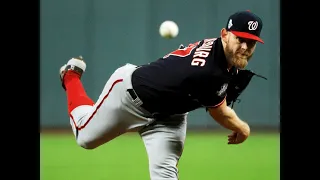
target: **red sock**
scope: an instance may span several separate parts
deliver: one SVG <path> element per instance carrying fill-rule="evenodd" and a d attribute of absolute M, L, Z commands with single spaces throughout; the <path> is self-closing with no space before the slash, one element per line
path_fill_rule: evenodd
<path fill-rule="evenodd" d="M 68 105 L 68 113 L 70 114 L 72 110 L 79 106 L 84 105 L 94 105 L 94 101 L 89 98 L 86 93 L 81 81 L 80 80 L 80 75 L 72 71 L 67 71 L 64 77 L 64 84 L 66 88 L 67 97 Z"/>

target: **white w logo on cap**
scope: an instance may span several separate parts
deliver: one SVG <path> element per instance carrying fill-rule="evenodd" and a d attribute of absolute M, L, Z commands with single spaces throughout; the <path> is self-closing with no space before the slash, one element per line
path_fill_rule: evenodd
<path fill-rule="evenodd" d="M 251 30 L 256 30 L 258 26 L 258 22 L 256 21 L 249 21 L 248 24 L 248 29 Z"/>

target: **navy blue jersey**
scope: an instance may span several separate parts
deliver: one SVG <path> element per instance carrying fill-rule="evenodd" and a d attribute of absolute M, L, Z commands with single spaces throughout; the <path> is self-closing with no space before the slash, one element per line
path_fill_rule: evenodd
<path fill-rule="evenodd" d="M 227 68 L 227 63 L 220 38 L 214 38 L 210 39 L 206 39 L 192 44 L 186 47 L 182 47 L 168 54 L 154 62 L 142 66 L 135 71 L 132 76 L 132 80 L 133 88 L 143 103 L 144 108 L 152 113 L 167 114 L 179 114 L 188 112 L 203 107 L 214 107 L 220 105 L 224 100 L 226 95 L 226 91 L 230 77 Z"/>

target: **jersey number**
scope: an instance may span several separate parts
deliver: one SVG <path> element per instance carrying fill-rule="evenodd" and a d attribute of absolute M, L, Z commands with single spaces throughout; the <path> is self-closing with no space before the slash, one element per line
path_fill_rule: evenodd
<path fill-rule="evenodd" d="M 190 55 L 192 50 L 199 44 L 199 42 L 195 42 L 197 43 L 189 44 L 190 45 L 182 49 L 178 49 L 170 53 L 163 57 L 164 58 L 168 58 L 166 57 L 173 55 L 171 56 L 185 57 Z"/>
<path fill-rule="evenodd" d="M 168 58 L 166 57 L 172 56 L 185 57 L 190 55 L 192 50 L 200 43 L 200 41 L 192 44 L 188 44 L 190 45 L 186 47 L 181 49 L 178 49 L 170 53 L 163 57 L 164 58 Z M 204 66 L 205 64 L 205 60 L 203 59 L 195 58 L 197 59 L 193 59 L 191 63 L 192 66 Z"/>

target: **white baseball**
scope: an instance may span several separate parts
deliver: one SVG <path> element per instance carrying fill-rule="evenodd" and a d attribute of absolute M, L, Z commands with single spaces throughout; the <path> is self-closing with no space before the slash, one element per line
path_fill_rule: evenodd
<path fill-rule="evenodd" d="M 160 25 L 159 32 L 162 37 L 170 39 L 170 38 L 174 38 L 178 35 L 179 31 L 178 25 L 173 21 L 172 21 L 169 20 L 165 21 Z"/>

